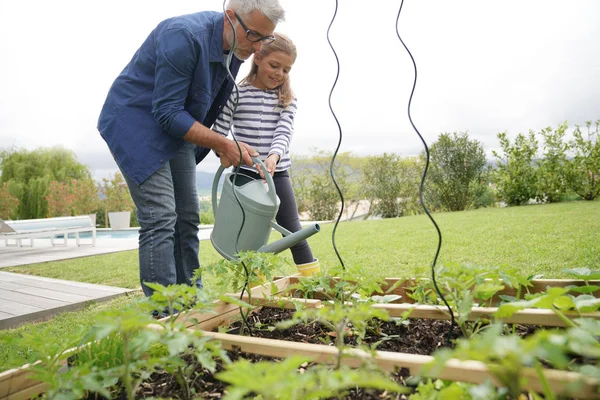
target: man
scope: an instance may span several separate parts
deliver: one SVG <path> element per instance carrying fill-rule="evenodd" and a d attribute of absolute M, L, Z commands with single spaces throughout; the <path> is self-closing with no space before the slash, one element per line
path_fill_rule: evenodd
<path fill-rule="evenodd" d="M 153 291 L 143 282 L 154 282 L 162 284 L 190 284 L 195 270 L 199 268 L 198 249 L 199 206 L 195 176 L 196 166 L 212 148 L 220 157 L 221 164 L 226 167 L 239 164 L 240 153 L 236 144 L 210 129 L 234 87 L 226 68 L 227 54 L 232 50 L 234 54 L 229 69 L 235 78 L 242 62 L 261 49 L 263 43 L 271 41 L 277 23 L 284 19 L 284 11 L 277 0 L 229 0 L 225 13 L 207 11 L 173 18 L 163 21 L 153 30 L 111 87 L 99 118 L 98 128 L 125 178 L 136 207 L 137 217 L 140 224 L 139 249 L 140 277 L 144 293 L 149 297 Z M 258 155 L 257 151 L 240 142 L 242 163 L 253 165 L 250 155 Z"/>

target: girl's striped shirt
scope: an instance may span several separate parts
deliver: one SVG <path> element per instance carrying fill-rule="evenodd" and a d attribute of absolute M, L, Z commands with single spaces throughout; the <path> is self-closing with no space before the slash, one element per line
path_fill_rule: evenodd
<path fill-rule="evenodd" d="M 280 160 L 276 167 L 276 172 L 287 170 L 291 165 L 289 149 L 293 131 L 293 123 L 297 108 L 295 97 L 287 107 L 283 107 L 279 102 L 277 90 L 263 90 L 250 85 L 239 86 L 239 100 L 231 125 L 231 130 L 239 141 L 248 144 L 259 152 L 260 159 L 264 161 L 270 154 L 279 154 Z M 236 93 L 234 89 L 227 103 L 212 128 L 216 132 L 224 136 L 228 135 Z M 255 168 L 245 167 L 255 171 Z"/>

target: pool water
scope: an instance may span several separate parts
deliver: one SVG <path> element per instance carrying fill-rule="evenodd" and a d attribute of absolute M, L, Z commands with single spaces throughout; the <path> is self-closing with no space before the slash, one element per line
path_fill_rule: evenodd
<path fill-rule="evenodd" d="M 97 239 L 137 239 L 139 236 L 139 229 L 111 230 L 113 229 L 97 229 L 96 234 Z M 84 232 L 79 234 L 79 238 L 91 238 L 92 235 L 91 232 Z M 75 234 L 69 234 L 69 238 L 75 238 Z"/>

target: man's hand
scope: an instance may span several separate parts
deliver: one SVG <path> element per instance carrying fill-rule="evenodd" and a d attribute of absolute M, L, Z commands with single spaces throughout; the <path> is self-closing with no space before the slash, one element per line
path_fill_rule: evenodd
<path fill-rule="evenodd" d="M 251 156 L 258 157 L 259 153 L 254 149 L 250 146 L 244 143 L 238 141 L 239 145 L 239 148 L 233 140 L 227 140 L 228 143 L 224 150 L 219 152 L 221 165 L 226 168 L 232 166 L 237 166 L 240 161 L 240 154 L 239 150 L 241 150 L 242 154 L 242 163 L 252 167 L 255 163 L 252 161 Z"/>

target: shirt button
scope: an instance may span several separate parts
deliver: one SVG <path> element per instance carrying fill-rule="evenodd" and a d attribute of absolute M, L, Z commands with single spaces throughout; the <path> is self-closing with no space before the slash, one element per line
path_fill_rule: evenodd
<path fill-rule="evenodd" d="M 164 160 L 162 158 L 159 162 L 162 164 L 163 162 L 164 164 Z"/>

